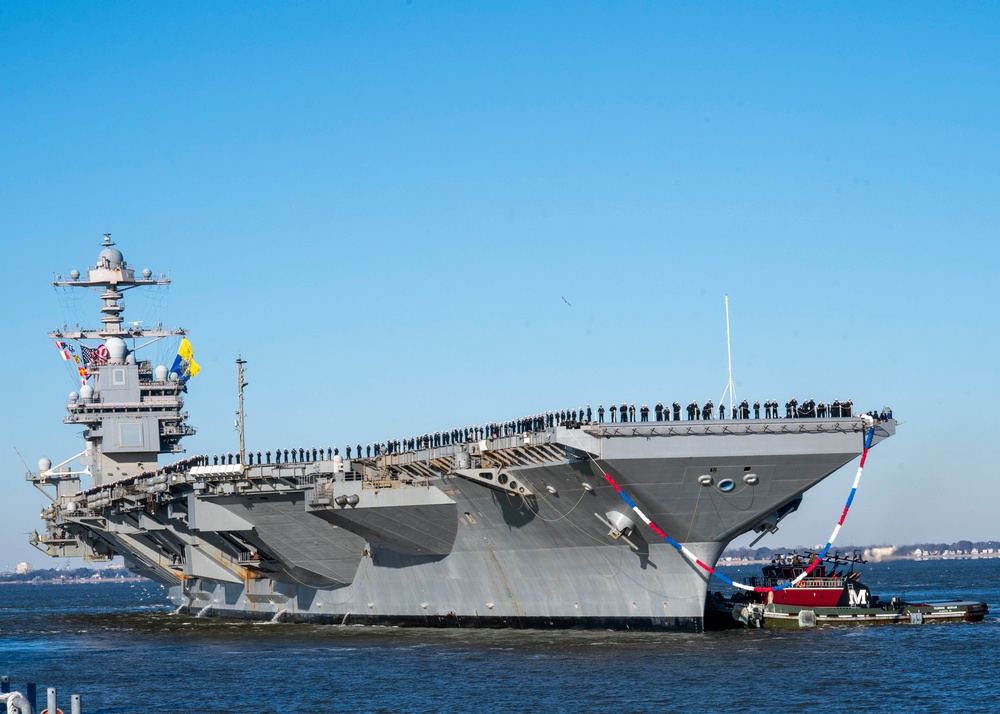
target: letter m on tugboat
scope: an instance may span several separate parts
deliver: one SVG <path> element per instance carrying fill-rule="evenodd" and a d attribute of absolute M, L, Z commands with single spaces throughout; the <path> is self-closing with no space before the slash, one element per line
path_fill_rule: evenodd
<path fill-rule="evenodd" d="M 850 587 L 848 589 L 849 607 L 867 607 L 869 602 L 868 595 L 869 591 L 865 588 L 857 589 Z"/>

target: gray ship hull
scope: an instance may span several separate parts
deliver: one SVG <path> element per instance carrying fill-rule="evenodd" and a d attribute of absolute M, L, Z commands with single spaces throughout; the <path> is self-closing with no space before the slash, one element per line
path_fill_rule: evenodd
<path fill-rule="evenodd" d="M 639 522 L 604 476 L 607 472 L 661 528 L 711 566 L 731 539 L 756 527 L 863 450 L 862 420 L 854 419 L 683 422 L 564 427 L 526 435 L 359 460 L 235 467 L 194 467 L 173 476 L 169 489 L 158 494 L 156 512 L 120 488 L 119 500 L 104 509 L 106 531 L 92 530 L 90 535 L 108 542 L 134 568 L 165 584 L 169 599 L 181 610 L 205 616 L 424 626 L 573 627 L 701 630 L 708 576 Z M 129 529 L 140 509 L 143 525 L 129 537 L 142 540 L 155 533 L 163 548 L 129 549 L 116 535 Z M 894 421 L 877 424 L 875 442 L 894 432 Z M 609 533 L 615 516 L 633 519 L 621 533 Z M 129 486 L 148 497 L 139 483 Z M 496 482 L 506 474 L 506 489 Z"/>
<path fill-rule="evenodd" d="M 594 628 L 697 631 L 701 629 L 707 582 L 670 546 L 654 544 L 639 562 L 629 549 L 598 546 L 526 550 L 494 550 L 492 541 L 471 533 L 467 549 L 437 561 L 421 562 L 376 548 L 363 559 L 354 582 L 341 588 L 323 589 L 265 580 L 236 585 L 198 581 L 166 588 L 169 600 L 190 613 L 211 616 L 350 624 L 450 627 Z M 713 562 L 720 551 L 720 544 L 687 544 L 704 558 Z"/>
<path fill-rule="evenodd" d="M 245 451 L 242 430 L 238 459 L 200 456 L 157 468 L 159 455 L 183 453 L 179 441 L 192 434 L 183 405 L 188 381 L 200 371 L 184 330 L 125 324 L 121 302 L 124 291 L 171 282 L 147 269 L 138 274 L 106 234 L 96 265 L 55 280 L 56 288 L 97 290 L 101 299 L 99 329 L 64 328 L 49 333 L 66 361 L 79 345 L 80 389 L 68 395 L 66 423 L 83 430 L 84 452 L 55 466 L 45 457 L 26 478 L 53 500 L 42 513 L 45 528 L 29 540 L 49 556 L 103 560 L 122 555 L 128 567 L 163 584 L 176 608 L 201 615 L 354 623 L 475 626 L 701 629 L 708 576 L 645 524 L 617 492 L 621 487 L 661 530 L 711 567 L 730 540 L 746 532 L 773 532 L 781 519 L 796 509 L 803 493 L 863 452 L 864 432 L 874 427 L 873 444 L 895 433 L 895 420 L 851 417 L 851 403 L 789 405 L 787 413 L 809 418 L 749 419 L 749 405 L 742 404 L 743 419 L 612 423 L 577 423 L 578 412 L 544 415 L 376 446 L 375 457 L 344 459 L 331 451 L 283 451 L 273 464 Z M 164 338 L 182 338 L 171 368 L 143 361 L 133 352 Z M 240 425 L 243 421 L 243 359 L 237 359 Z M 81 477 L 93 478 L 93 487 L 81 492 Z M 765 404 L 765 414 L 775 414 L 777 404 Z"/>

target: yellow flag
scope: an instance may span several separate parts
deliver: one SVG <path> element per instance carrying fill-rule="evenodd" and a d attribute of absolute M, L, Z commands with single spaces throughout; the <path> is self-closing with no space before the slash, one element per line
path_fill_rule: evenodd
<path fill-rule="evenodd" d="M 178 358 L 172 371 L 178 372 L 183 382 L 199 373 L 201 367 L 193 360 L 193 347 L 186 337 L 181 340 L 178 350 Z"/>

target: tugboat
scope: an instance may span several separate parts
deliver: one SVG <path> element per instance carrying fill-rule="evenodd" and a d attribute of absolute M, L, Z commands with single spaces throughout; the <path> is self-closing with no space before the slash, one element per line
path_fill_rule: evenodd
<path fill-rule="evenodd" d="M 824 557 L 813 570 L 790 587 L 779 589 L 797 579 L 814 559 L 814 554 L 804 557 L 795 552 L 775 555 L 770 564 L 763 567 L 761 575 L 744 579 L 747 586 L 769 589 L 765 592 L 742 592 L 727 598 L 716 592 L 708 596 L 706 608 L 706 624 L 768 628 L 804 628 L 830 624 L 915 624 L 955 621 L 980 622 L 989 613 L 986 602 L 964 601 L 905 602 L 896 596 L 885 602 L 859 580 L 860 574 L 854 566 L 866 563 L 858 550 L 850 556 L 837 554 Z"/>

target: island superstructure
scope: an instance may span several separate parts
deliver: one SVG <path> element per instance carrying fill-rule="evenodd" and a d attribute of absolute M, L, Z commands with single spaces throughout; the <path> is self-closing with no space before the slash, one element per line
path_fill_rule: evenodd
<path fill-rule="evenodd" d="M 45 528 L 31 536 L 32 543 L 50 556 L 99 560 L 121 555 L 129 568 L 162 583 L 178 610 L 205 615 L 346 623 L 502 627 L 581 627 L 701 630 L 708 576 L 637 520 L 610 483 L 620 484 L 651 520 L 705 563 L 713 566 L 727 544 L 742 533 L 771 531 L 800 503 L 803 493 L 862 453 L 867 416 L 595 423 L 582 419 L 527 419 L 442 439 L 420 439 L 352 457 L 321 448 L 264 458 L 195 456 L 159 466 L 158 456 L 181 453 L 180 440 L 193 432 L 182 409 L 192 363 L 189 353 L 169 367 L 142 360 L 138 352 L 156 339 L 185 337 L 184 330 L 124 328 L 122 291 L 167 282 L 144 270 L 139 279 L 106 235 L 96 266 L 53 285 L 100 290 L 102 328 L 54 331 L 51 339 L 87 349 L 84 384 L 70 395 L 65 422 L 84 426 L 84 451 L 55 466 L 46 458 L 27 477 L 53 500 L 42 514 Z M 896 422 L 889 417 L 875 422 L 873 444 L 894 434 Z"/>

